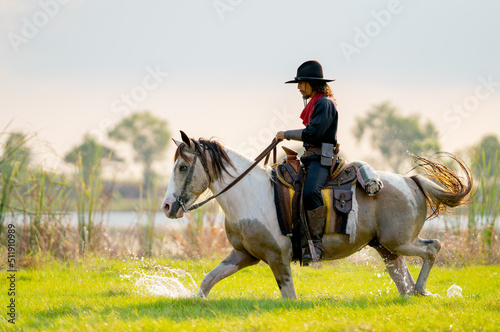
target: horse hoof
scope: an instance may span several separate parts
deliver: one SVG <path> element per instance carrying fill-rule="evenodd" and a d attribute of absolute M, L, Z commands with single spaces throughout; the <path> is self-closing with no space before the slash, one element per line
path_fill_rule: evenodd
<path fill-rule="evenodd" d="M 308 265 L 312 268 L 317 269 L 321 269 L 322 267 L 321 263 L 319 262 L 313 262 Z"/>
<path fill-rule="evenodd" d="M 415 289 L 413 293 L 414 295 L 421 296 L 433 296 L 433 294 L 426 290 L 419 290 Z"/>

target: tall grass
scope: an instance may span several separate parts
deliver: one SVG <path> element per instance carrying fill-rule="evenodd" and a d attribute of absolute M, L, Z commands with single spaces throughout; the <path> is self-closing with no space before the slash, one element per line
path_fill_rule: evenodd
<path fill-rule="evenodd" d="M 472 163 L 477 171 L 475 175 L 476 176 L 477 190 L 468 208 L 468 241 L 474 241 L 478 236 L 486 247 L 491 248 L 498 246 L 499 240 L 497 232 L 499 219 L 500 207 L 500 162 L 497 150 L 495 157 L 488 160 L 485 155 L 484 151 L 481 151 L 473 155 Z M 495 254 L 494 250 L 490 253 Z"/>
<path fill-rule="evenodd" d="M 41 166 L 32 166 L 29 161 L 29 141 L 33 136 L 16 133 L 4 133 L 4 135 L 16 136 L 15 140 L 7 139 L 0 157 L 0 191 L 2 195 L 0 201 L 0 236 L 4 231 L 6 223 L 15 223 L 18 230 L 18 253 L 28 261 L 39 253 L 52 255 L 56 257 L 75 259 L 89 251 L 102 253 L 106 249 L 131 254 L 131 247 L 135 250 L 134 255 L 152 256 L 155 245 L 155 239 L 165 242 L 160 233 L 155 230 L 155 216 L 159 206 L 158 184 L 154 183 L 141 198 L 138 208 L 141 214 L 145 219 L 143 228 L 138 232 L 125 230 L 117 233 L 118 239 L 112 240 L 102 223 L 111 208 L 113 185 L 106 190 L 102 177 L 102 161 L 103 153 L 98 148 L 92 151 L 82 151 L 76 155 L 73 175 L 67 176 L 46 170 Z M 71 216 L 76 212 L 76 226 L 71 225 Z M 4 245 L 5 237 L 1 236 L 0 243 Z M 139 248 L 134 248 L 135 242 L 139 242 Z M 0 253 L 4 254 L 5 247 L 1 248 Z"/>
<path fill-rule="evenodd" d="M 176 257 L 193 259 L 210 258 L 228 252 L 231 248 L 227 239 L 223 225 L 219 217 L 218 206 L 212 202 L 204 207 L 193 211 L 185 215 L 186 224 L 185 227 L 178 229 L 172 229 L 167 232 L 168 239 L 175 244 L 175 251 L 171 253 Z"/>
<path fill-rule="evenodd" d="M 140 186 L 139 216 L 139 221 L 140 244 L 140 255 L 150 257 L 153 255 L 153 248 L 155 237 L 159 236 L 155 231 L 155 225 L 156 213 L 159 209 L 160 205 L 160 197 L 158 194 L 158 183 L 156 179 L 148 182 L 145 195 L 142 193 L 143 185 Z"/>
<path fill-rule="evenodd" d="M 96 226 L 98 212 L 102 216 L 108 209 L 111 198 L 111 193 L 106 193 L 100 175 L 100 164 L 96 157 L 92 170 L 88 176 L 84 175 L 81 156 L 75 168 L 75 175 L 70 177 L 45 169 L 41 166 L 32 166 L 29 161 L 30 149 L 28 145 L 30 140 L 33 136 L 17 133 L 9 133 L 11 137 L 6 141 L 0 160 L 0 191 L 2 195 L 0 202 L 0 235 L 4 230 L 7 222 L 16 224 L 18 231 L 17 245 L 19 254 L 26 258 L 41 253 L 63 258 L 76 258 L 92 244 L 97 248 L 101 245 L 99 236 L 93 242 L 93 235 L 102 233 L 102 229 Z M 79 222 L 76 231 L 70 224 L 71 220 L 70 216 L 76 209 Z"/>
<path fill-rule="evenodd" d="M 68 250 L 62 250 L 67 243 L 72 243 L 67 236 L 67 230 L 64 226 L 67 213 L 71 207 L 69 197 L 71 188 L 66 178 L 54 172 L 45 170 L 41 167 L 30 167 L 28 160 L 29 154 L 28 142 L 33 136 L 16 133 L 11 133 L 4 148 L 0 163 L 2 172 L 0 182 L 2 195 L 0 211 L 2 230 L 4 229 L 6 222 L 14 222 L 19 228 L 17 245 L 19 254 L 31 255 L 41 252 L 53 252 L 59 255 Z"/>
<path fill-rule="evenodd" d="M 0 234 L 3 234 L 4 225 L 7 215 L 11 210 L 10 206 L 13 205 L 14 200 L 12 196 L 15 186 L 19 186 L 19 177 L 23 174 L 24 176 L 28 160 L 28 154 L 21 152 L 26 151 L 25 146 L 29 138 L 26 134 L 19 133 L 9 133 L 10 135 L 3 149 L 3 153 L 0 157 L 0 180 L 2 196 L 0 200 Z M 8 133 L 2 133 L 2 136 L 6 134 Z"/>
<path fill-rule="evenodd" d="M 69 196 L 71 192 L 71 187 L 67 184 L 66 179 L 55 173 L 41 169 L 28 170 L 29 178 L 27 179 L 28 186 L 27 190 L 20 192 L 19 202 L 23 205 L 23 211 L 24 217 L 28 217 L 29 221 L 29 248 L 30 252 L 43 251 L 52 251 L 60 248 L 57 244 L 57 237 L 66 238 L 64 225 L 66 222 L 68 212 L 71 207 Z"/>
<path fill-rule="evenodd" d="M 112 188 L 107 193 L 101 175 L 101 151 L 97 147 L 91 155 L 91 162 L 83 162 L 81 153 L 78 154 L 75 173 L 75 183 L 76 207 L 78 219 L 78 233 L 80 237 L 81 249 L 83 252 L 91 248 L 96 248 L 99 246 L 94 237 L 96 233 L 96 226 L 103 226 L 97 222 L 102 222 L 111 202 L 112 196 Z M 90 165 L 91 170 L 87 170 L 83 165 Z M 102 227 L 97 227 L 101 231 Z"/>
<path fill-rule="evenodd" d="M 454 211 L 457 215 L 445 216 L 445 231 L 429 229 L 426 236 L 439 238 L 444 244 L 438 259 L 438 263 L 465 265 L 469 263 L 496 264 L 500 262 L 499 214 L 500 210 L 500 159 L 497 151 L 496 155 L 488 158 L 483 150 L 475 150 L 470 154 L 474 180 L 474 189 L 469 203 Z"/>
<path fill-rule="evenodd" d="M 2 167 L 1 177 L 2 195 L 0 202 L 0 234 L 3 234 L 4 229 L 4 225 L 9 209 L 11 198 L 11 194 L 13 190 L 15 177 L 15 173 L 17 170 L 13 167 L 9 169 L 5 167 L 8 163 L 7 157 L 2 156 L 0 160 L 0 167 Z"/>

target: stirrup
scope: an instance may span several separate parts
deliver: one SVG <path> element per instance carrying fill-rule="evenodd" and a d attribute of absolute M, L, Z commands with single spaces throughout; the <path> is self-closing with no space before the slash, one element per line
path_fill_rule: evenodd
<path fill-rule="evenodd" d="M 304 253 L 302 258 L 303 266 L 308 266 L 309 264 L 309 263 L 313 262 L 312 256 L 310 252 L 308 251 L 305 253 Z M 316 249 L 316 247 L 315 246 L 315 250 L 318 256 L 318 261 L 321 261 L 323 258 L 324 257 L 324 253 Z M 318 255 L 318 251 L 320 252 Z"/>

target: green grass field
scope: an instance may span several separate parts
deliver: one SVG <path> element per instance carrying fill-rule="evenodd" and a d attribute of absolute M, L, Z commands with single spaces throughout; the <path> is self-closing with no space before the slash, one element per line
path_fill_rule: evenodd
<path fill-rule="evenodd" d="M 168 274 L 162 266 L 183 270 L 189 273 L 198 286 L 206 273 L 217 265 L 219 261 L 175 261 L 166 259 L 146 260 L 111 260 L 97 257 L 76 263 L 48 262 L 36 268 L 20 270 L 16 274 L 16 325 L 7 322 L 6 307 L 9 303 L 7 271 L 2 271 L 0 282 L 0 301 L 2 309 L 0 324 L 1 330 L 82 331 L 280 331 L 432 331 L 436 330 L 447 331 L 500 330 L 500 266 L 434 267 L 429 280 L 427 289 L 440 297 L 400 297 L 381 263 L 373 265 L 351 263 L 344 261 L 323 264 L 321 269 L 293 267 L 298 300 L 282 300 L 270 269 L 264 263 L 243 270 L 217 284 L 207 299 L 191 298 L 172 298 L 150 294 L 151 286 L 138 286 L 137 281 L 156 274 L 161 277 L 163 288 L 155 289 L 164 293 L 172 288 L 165 285 Z M 447 297 L 447 290 L 453 283 L 462 287 L 463 297 Z M 189 276 L 179 278 L 188 289 L 192 288 Z M 419 267 L 410 266 L 411 273 L 416 278 Z"/>

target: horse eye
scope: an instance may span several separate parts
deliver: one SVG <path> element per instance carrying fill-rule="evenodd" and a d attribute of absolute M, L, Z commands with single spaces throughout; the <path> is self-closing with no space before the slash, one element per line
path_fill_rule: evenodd
<path fill-rule="evenodd" d="M 179 169 L 181 172 L 185 172 L 187 170 L 187 166 L 185 165 L 181 165 L 179 168 Z"/>

